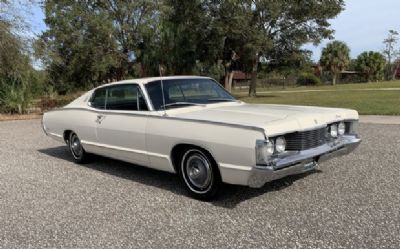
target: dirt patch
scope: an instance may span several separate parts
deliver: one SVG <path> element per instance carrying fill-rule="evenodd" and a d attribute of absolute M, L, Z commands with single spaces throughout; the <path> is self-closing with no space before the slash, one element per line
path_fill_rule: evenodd
<path fill-rule="evenodd" d="M 42 114 L 37 113 L 33 113 L 31 114 L 24 114 L 20 115 L 16 114 L 0 114 L 0 121 L 18 120 L 23 120 L 36 119 L 40 119 L 42 116 Z"/>

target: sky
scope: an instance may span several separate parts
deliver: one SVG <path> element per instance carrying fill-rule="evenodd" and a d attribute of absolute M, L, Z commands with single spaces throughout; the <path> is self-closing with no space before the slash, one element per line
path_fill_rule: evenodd
<path fill-rule="evenodd" d="M 30 23 L 32 29 L 32 33 L 36 35 L 40 34 L 41 33 L 45 30 L 46 30 L 46 25 L 44 21 L 45 16 L 44 13 L 43 9 L 40 4 L 35 4 L 29 12 L 26 17 L 28 22 Z"/>
<path fill-rule="evenodd" d="M 339 14 L 336 18 L 330 21 L 332 28 L 336 31 L 334 35 L 335 40 L 339 40 L 345 42 L 350 48 L 352 58 L 356 58 L 361 52 L 371 50 L 380 52 L 384 49 L 383 41 L 386 37 L 390 29 L 396 30 L 400 31 L 400 17 L 399 13 L 400 9 L 400 0 L 347 0 L 345 10 Z M 328 41 L 324 41 L 319 46 L 307 45 L 305 47 L 313 51 L 312 59 L 317 62 L 320 57 L 321 51 Z"/>
<path fill-rule="evenodd" d="M 334 38 L 347 43 L 351 50 L 351 57 L 354 58 L 362 52 L 371 50 L 381 52 L 383 49 L 383 41 L 387 35 L 389 30 L 391 29 L 400 31 L 400 0 L 345 0 L 346 6 L 344 11 L 339 14 L 336 18 L 330 21 L 332 27 L 335 31 Z M 27 19 L 31 24 L 33 34 L 39 34 L 47 28 L 44 22 L 44 14 L 41 7 L 38 5 L 33 7 Z M 320 59 L 321 49 L 330 41 L 324 40 L 317 48 L 310 43 L 304 47 L 314 52 L 312 58 L 316 62 Z"/>

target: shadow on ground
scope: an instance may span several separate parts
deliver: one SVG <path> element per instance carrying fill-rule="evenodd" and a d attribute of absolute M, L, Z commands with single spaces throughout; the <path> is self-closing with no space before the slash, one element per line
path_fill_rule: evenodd
<path fill-rule="evenodd" d="M 186 191 L 178 176 L 170 173 L 139 166 L 124 162 L 99 156 L 93 156 L 91 162 L 80 166 L 103 172 L 111 175 L 138 182 L 142 184 L 164 189 L 172 192 L 175 194 L 188 196 Z M 257 189 L 241 186 L 224 184 L 217 199 L 211 202 L 215 206 L 232 209 L 242 202 L 269 192 L 278 191 L 290 186 L 296 181 L 307 176 L 313 172 L 310 172 L 302 174 L 288 177 L 268 183 L 261 188 Z M 39 152 L 52 157 L 68 161 L 72 161 L 72 158 L 66 146 L 61 146 L 52 148 L 38 150 Z M 321 173 L 318 169 L 315 173 Z"/>

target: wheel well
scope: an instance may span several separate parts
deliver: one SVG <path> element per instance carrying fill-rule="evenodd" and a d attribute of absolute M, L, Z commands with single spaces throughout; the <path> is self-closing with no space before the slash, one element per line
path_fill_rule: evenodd
<path fill-rule="evenodd" d="M 69 138 L 71 133 L 72 133 L 72 130 L 67 130 L 65 131 L 64 132 L 63 137 L 65 142 L 68 143 Z"/>
<path fill-rule="evenodd" d="M 171 157 L 172 163 L 176 172 L 178 173 L 179 171 L 179 167 L 180 161 L 183 155 L 188 149 L 192 148 L 196 148 L 204 152 L 212 161 L 217 167 L 218 169 L 218 165 L 215 159 L 209 151 L 199 146 L 198 146 L 191 144 L 178 144 L 174 146 L 171 152 Z"/>

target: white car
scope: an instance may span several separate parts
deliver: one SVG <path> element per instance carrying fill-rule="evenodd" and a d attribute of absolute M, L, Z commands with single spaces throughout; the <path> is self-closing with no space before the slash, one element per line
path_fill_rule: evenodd
<path fill-rule="evenodd" d="M 325 159 L 351 152 L 361 141 L 357 133 L 358 114 L 355 110 L 301 106 L 254 104 L 247 104 L 236 99 L 215 81 L 207 77 L 187 76 L 162 77 L 127 80 L 100 86 L 84 94 L 65 107 L 47 112 L 43 116 L 43 130 L 49 136 L 67 144 L 75 161 L 82 164 L 90 153 L 117 159 L 152 168 L 179 174 L 190 193 L 198 198 L 209 199 L 215 195 L 221 182 L 260 188 L 267 182 L 290 175 L 297 174 L 313 170 Z"/>

